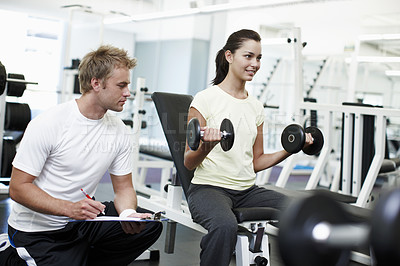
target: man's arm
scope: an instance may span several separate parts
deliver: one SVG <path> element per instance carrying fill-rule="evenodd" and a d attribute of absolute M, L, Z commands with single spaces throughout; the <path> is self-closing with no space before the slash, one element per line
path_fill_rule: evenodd
<path fill-rule="evenodd" d="M 96 217 L 105 207 L 102 203 L 92 200 L 86 198 L 80 201 L 74 203 L 69 201 L 63 200 L 53 197 L 32 183 L 36 177 L 18 169 L 13 166 L 9 188 L 10 197 L 15 201 L 24 206 L 34 211 L 46 214 L 71 217 L 70 218 L 78 220 L 92 219 Z"/>
<path fill-rule="evenodd" d="M 127 217 L 149 218 L 152 215 L 148 213 L 136 213 L 137 205 L 137 197 L 136 192 L 133 187 L 132 178 L 132 173 L 126 175 L 118 176 L 110 174 L 115 196 L 114 197 L 114 205 L 119 215 L 126 210 L 130 213 Z M 139 233 L 141 231 L 145 228 L 145 223 L 125 222 L 121 222 L 122 227 L 125 232 L 131 234 Z"/>
<path fill-rule="evenodd" d="M 110 174 L 114 192 L 114 204 L 118 214 L 127 209 L 131 209 L 136 210 L 137 208 L 137 197 L 136 192 L 133 187 L 132 178 L 132 173 L 126 175 L 118 176 Z"/>

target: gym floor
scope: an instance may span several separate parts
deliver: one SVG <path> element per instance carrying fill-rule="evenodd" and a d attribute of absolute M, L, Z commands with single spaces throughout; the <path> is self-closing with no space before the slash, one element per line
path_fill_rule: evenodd
<path fill-rule="evenodd" d="M 152 261 L 150 260 L 144 260 L 132 262 L 129 266 L 181 266 L 190 266 L 199 265 L 200 243 L 203 234 L 199 232 L 178 224 L 176 234 L 176 240 L 173 254 L 168 254 L 164 252 L 165 238 L 165 229 L 159 239 L 151 248 L 151 249 L 159 251 L 160 256 L 159 260 Z M 12 200 L 5 194 L 0 195 L 0 225 L 3 232 L 7 232 L 7 219 L 9 215 Z M 113 199 L 113 193 L 110 179 L 104 178 L 99 185 L 96 194 L 96 200 L 103 201 Z M 269 238 L 271 249 L 270 261 L 272 266 L 280 266 L 284 265 L 281 260 L 275 236 Z M 300 176 L 295 181 L 291 181 L 290 185 L 292 188 L 303 186 L 305 178 Z M 232 256 L 230 266 L 236 265 L 234 256 Z M 361 265 L 356 263 L 352 263 L 349 265 Z M 164 230 L 166 227 L 166 222 L 164 222 Z"/>

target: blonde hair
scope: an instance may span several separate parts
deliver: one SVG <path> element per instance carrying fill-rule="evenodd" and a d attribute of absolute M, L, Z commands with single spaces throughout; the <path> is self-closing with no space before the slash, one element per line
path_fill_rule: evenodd
<path fill-rule="evenodd" d="M 96 78 L 105 81 L 111 76 L 114 69 L 117 68 L 122 68 L 133 69 L 137 63 L 137 59 L 129 57 L 127 51 L 119 48 L 114 47 L 110 45 L 101 45 L 97 50 L 89 52 L 87 55 L 86 54 L 79 65 L 79 74 L 80 92 L 83 94 L 88 92 L 92 89 L 91 82 L 92 78 Z"/>

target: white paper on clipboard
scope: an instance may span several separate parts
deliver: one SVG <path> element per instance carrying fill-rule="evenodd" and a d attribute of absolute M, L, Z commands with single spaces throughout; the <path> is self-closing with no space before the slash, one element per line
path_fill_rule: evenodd
<path fill-rule="evenodd" d="M 93 219 L 81 220 L 71 220 L 68 222 L 90 222 L 88 221 L 95 222 L 115 221 L 124 222 L 153 222 L 166 221 L 169 219 L 165 218 L 161 218 L 156 220 L 152 219 L 146 219 L 135 217 L 127 217 L 123 218 L 116 216 L 99 216 Z"/>

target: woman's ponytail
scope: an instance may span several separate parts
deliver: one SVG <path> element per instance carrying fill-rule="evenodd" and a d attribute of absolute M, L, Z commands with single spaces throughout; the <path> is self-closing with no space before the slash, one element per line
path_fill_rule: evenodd
<path fill-rule="evenodd" d="M 219 50 L 216 56 L 215 62 L 216 66 L 216 76 L 212 81 L 212 85 L 216 85 L 222 82 L 225 78 L 228 72 L 229 68 L 229 63 L 226 61 L 225 56 L 225 51 L 226 50 L 223 49 Z"/>

